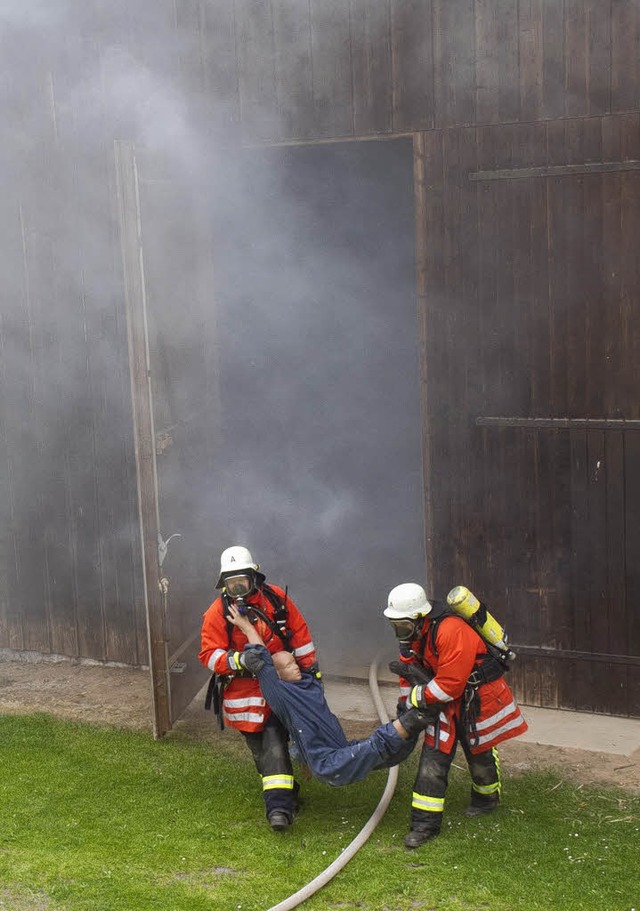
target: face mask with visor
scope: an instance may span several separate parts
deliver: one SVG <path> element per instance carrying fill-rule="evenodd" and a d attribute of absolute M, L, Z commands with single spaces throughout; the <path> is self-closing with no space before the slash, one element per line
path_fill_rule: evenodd
<path fill-rule="evenodd" d="M 409 618 L 393 619 L 390 620 L 391 625 L 398 640 L 402 642 L 410 642 L 418 637 L 424 618 L 425 617 L 419 617 L 414 619 Z"/>
<path fill-rule="evenodd" d="M 224 585 L 228 595 L 233 599 L 247 597 L 254 589 L 254 579 L 252 575 L 245 573 L 226 577 L 224 580 Z"/>

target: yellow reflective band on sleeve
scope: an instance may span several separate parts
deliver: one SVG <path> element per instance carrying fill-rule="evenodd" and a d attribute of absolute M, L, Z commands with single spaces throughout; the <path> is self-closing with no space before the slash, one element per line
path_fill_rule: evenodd
<path fill-rule="evenodd" d="M 444 798 L 430 797 L 413 792 L 412 799 L 412 808 L 429 812 L 443 813 L 444 808 Z"/>
<path fill-rule="evenodd" d="M 293 790 L 294 786 L 294 779 L 292 775 L 282 774 L 277 775 L 262 776 L 263 791 L 266 791 L 276 789 Z"/>

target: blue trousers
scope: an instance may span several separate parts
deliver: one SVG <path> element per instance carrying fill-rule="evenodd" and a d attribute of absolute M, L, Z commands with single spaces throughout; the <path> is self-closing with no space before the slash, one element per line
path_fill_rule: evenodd
<path fill-rule="evenodd" d="M 394 766 L 408 757 L 416 745 L 417 736 L 406 740 L 401 737 L 390 722 L 379 727 L 368 737 L 362 740 L 348 741 L 340 724 L 326 702 L 322 686 L 312 675 L 304 673 L 300 682 L 280 681 L 269 653 L 263 646 L 249 646 L 246 648 L 259 649 L 265 663 L 257 675 L 263 695 L 270 707 L 287 729 L 301 759 L 309 768 L 315 778 L 332 786 L 343 786 L 363 779 L 373 770 Z"/>

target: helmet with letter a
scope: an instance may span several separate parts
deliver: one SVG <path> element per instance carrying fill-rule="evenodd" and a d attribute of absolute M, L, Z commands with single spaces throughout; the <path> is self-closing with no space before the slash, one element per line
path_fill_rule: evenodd
<path fill-rule="evenodd" d="M 256 588 L 257 582 L 263 580 L 264 576 L 258 572 L 260 566 L 254 560 L 248 548 L 236 545 L 227 548 L 222 552 L 220 560 L 220 570 L 218 579 L 216 583 L 216 589 L 224 588 L 229 596 L 233 598 L 244 598 L 251 594 Z"/>
<path fill-rule="evenodd" d="M 388 596 L 387 606 L 383 613 L 389 620 L 398 639 L 402 641 L 411 641 L 417 637 L 424 618 L 432 611 L 432 606 L 427 597 L 424 588 L 416 583 L 409 582 L 400 584 L 392 589 Z"/>

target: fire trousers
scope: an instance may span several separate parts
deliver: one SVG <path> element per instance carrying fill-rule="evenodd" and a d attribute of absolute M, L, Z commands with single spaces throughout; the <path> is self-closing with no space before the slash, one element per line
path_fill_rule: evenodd
<path fill-rule="evenodd" d="M 292 765 L 289 753 L 287 732 L 275 715 L 271 715 L 262 731 L 250 733 L 242 732 L 253 757 L 254 762 L 262 780 L 263 794 L 267 819 L 275 811 L 284 812 L 292 822 L 296 806 L 299 786 L 294 778 Z"/>
<path fill-rule="evenodd" d="M 454 759 L 458 742 L 464 751 L 472 781 L 470 803 L 474 807 L 494 807 L 499 803 L 501 786 L 499 757 L 496 748 L 477 754 L 471 754 L 467 735 L 458 722 L 456 729 L 456 741 L 451 752 L 446 754 L 424 743 L 422 750 L 412 798 L 411 829 L 438 833 L 441 828 L 450 767 Z"/>

